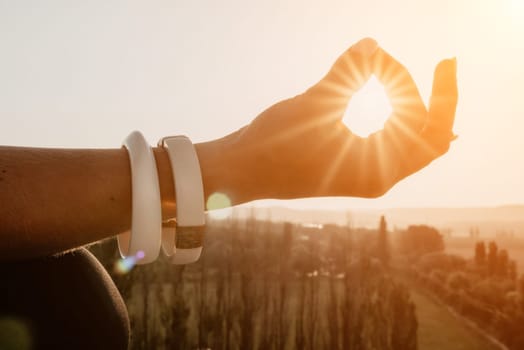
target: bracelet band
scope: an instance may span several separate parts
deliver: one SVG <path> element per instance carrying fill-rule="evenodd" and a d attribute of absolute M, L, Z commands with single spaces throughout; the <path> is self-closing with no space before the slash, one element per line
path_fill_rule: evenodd
<path fill-rule="evenodd" d="M 164 227 L 162 241 L 163 249 L 167 255 L 172 255 L 172 264 L 187 264 L 197 261 L 201 253 L 202 249 L 205 224 L 203 184 L 200 167 L 195 149 L 191 141 L 186 136 L 173 136 L 164 138 L 159 141 L 159 146 L 164 147 L 168 153 L 174 178 L 176 199 L 176 229 L 174 233 L 171 227 Z"/>
<path fill-rule="evenodd" d="M 157 167 L 155 159 L 151 148 L 141 133 L 135 130 L 125 139 L 123 145 L 128 151 L 131 169 L 132 191 L 132 219 L 130 231 L 118 235 L 117 238 L 119 250 L 122 257 L 134 256 L 138 257 L 136 264 L 146 264 L 154 261 L 158 256 L 161 243 L 161 202 Z"/>

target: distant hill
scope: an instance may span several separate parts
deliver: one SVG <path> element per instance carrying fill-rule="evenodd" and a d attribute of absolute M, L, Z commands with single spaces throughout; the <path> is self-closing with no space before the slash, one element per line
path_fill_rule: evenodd
<path fill-rule="evenodd" d="M 509 205 L 496 207 L 442 208 L 394 208 L 379 210 L 374 209 L 366 210 L 331 211 L 321 210 L 300 210 L 281 207 L 259 208 L 241 207 L 235 208 L 234 215 L 239 218 L 244 218 L 253 214 L 258 219 L 270 219 L 274 221 L 286 221 L 305 224 L 319 224 L 334 223 L 340 225 L 345 225 L 349 224 L 355 227 L 377 227 L 381 215 L 385 215 L 389 226 L 401 228 L 414 224 L 425 224 L 448 230 L 455 235 L 466 235 L 473 226 L 478 227 L 482 235 L 494 235 L 501 232 L 511 233 L 524 237 L 524 205 Z"/>

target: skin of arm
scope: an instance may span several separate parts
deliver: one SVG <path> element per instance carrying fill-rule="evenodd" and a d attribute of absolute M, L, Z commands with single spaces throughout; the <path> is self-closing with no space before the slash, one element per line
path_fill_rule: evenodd
<path fill-rule="evenodd" d="M 448 150 L 453 137 L 452 131 L 457 100 L 456 65 L 455 60 L 443 60 L 436 68 L 429 108 L 425 107 L 409 72 L 371 39 L 363 39 L 343 53 L 323 79 L 302 94 L 276 104 L 264 111 L 247 126 L 223 138 L 195 145 L 202 173 L 205 198 L 217 191 L 226 194 L 234 205 L 257 199 L 272 198 L 285 199 L 321 196 L 353 196 L 373 198 L 383 194 L 399 181 L 424 167 Z M 131 220 L 131 181 L 129 160 L 126 149 L 49 149 L 0 146 L 0 260 L 17 260 L 57 253 L 106 238 L 129 229 Z M 364 139 L 355 135 L 341 122 L 345 108 L 351 97 L 367 80 L 373 73 L 384 85 L 392 103 L 393 113 L 382 130 Z M 173 179 L 167 154 L 162 148 L 154 148 L 160 184 L 163 220 L 174 218 L 176 210 Z"/>
<path fill-rule="evenodd" d="M 16 260 L 61 252 L 106 238 L 129 229 L 131 220 L 131 178 L 129 158 L 126 149 L 56 149 L 13 147 L 0 146 L 0 235 L 2 239 L 0 243 L 0 260 Z M 206 197 L 227 185 L 236 181 L 231 171 L 224 174 L 223 170 L 229 168 L 220 154 L 221 140 L 195 145 L 201 166 L 204 185 L 204 192 Z M 172 171 L 166 151 L 161 148 L 153 148 L 160 182 L 163 220 L 167 220 L 175 217 L 176 209 Z M 235 195 L 235 187 L 231 186 L 228 192 L 235 198 L 246 198 L 241 195 Z"/>

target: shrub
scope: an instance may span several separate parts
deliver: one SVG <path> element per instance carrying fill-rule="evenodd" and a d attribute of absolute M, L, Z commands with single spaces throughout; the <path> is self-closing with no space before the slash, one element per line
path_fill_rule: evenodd
<path fill-rule="evenodd" d="M 419 261 L 419 265 L 424 271 L 428 272 L 434 269 L 438 269 L 446 272 L 450 272 L 459 270 L 463 269 L 466 265 L 466 261 L 464 258 L 454 255 L 437 252 L 423 255 Z"/>
<path fill-rule="evenodd" d="M 462 272 L 454 272 L 450 274 L 449 275 L 447 279 L 447 286 L 451 289 L 457 291 L 464 290 L 468 290 L 471 286 L 471 281 L 469 277 L 466 273 Z"/>
<path fill-rule="evenodd" d="M 503 289 L 497 281 L 490 279 L 486 279 L 481 281 L 472 287 L 471 292 L 474 297 L 483 302 L 495 307 L 501 308 L 504 304 L 504 296 L 505 294 Z"/>

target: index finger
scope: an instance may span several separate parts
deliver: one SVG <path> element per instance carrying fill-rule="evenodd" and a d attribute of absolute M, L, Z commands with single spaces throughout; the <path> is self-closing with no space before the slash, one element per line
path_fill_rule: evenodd
<path fill-rule="evenodd" d="M 338 98 L 343 96 L 345 105 L 353 94 L 368 80 L 372 73 L 370 58 L 374 53 L 378 46 L 377 42 L 373 39 L 369 38 L 365 38 L 353 45 L 342 54 L 338 58 L 324 77 L 316 84 L 306 91 L 307 94 L 319 94 L 328 97 Z"/>
<path fill-rule="evenodd" d="M 427 111 L 416 85 L 408 70 L 399 62 L 383 49 L 379 48 L 374 55 L 373 60 L 373 72 L 379 81 L 383 84 L 390 101 L 394 113 L 386 123 L 386 128 L 392 128 L 403 134 L 418 134 L 427 122 Z"/>

